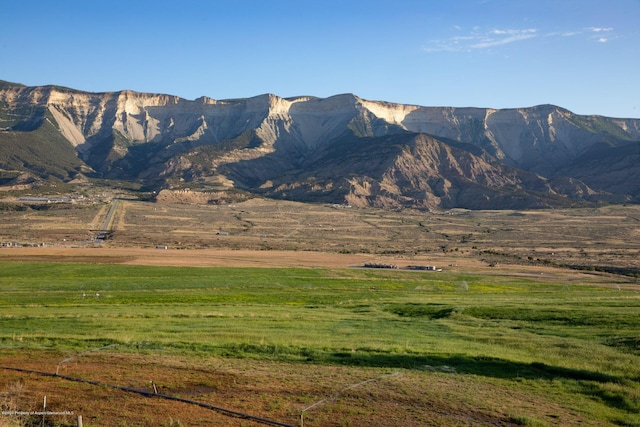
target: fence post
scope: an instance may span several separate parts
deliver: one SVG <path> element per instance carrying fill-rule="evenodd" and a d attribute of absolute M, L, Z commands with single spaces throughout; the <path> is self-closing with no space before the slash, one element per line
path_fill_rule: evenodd
<path fill-rule="evenodd" d="M 44 427 L 45 423 L 46 405 L 46 401 L 47 399 L 45 394 L 44 396 L 43 406 L 42 419 L 42 426 Z"/>
<path fill-rule="evenodd" d="M 82 415 L 78 415 L 77 420 L 77 427 L 83 427 Z"/>

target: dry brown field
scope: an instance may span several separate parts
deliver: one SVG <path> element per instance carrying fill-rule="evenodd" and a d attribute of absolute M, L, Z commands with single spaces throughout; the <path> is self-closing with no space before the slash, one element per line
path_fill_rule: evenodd
<path fill-rule="evenodd" d="M 233 204 L 207 205 L 174 202 L 156 203 L 126 199 L 119 199 L 111 224 L 112 236 L 106 241 L 96 241 L 94 231 L 102 227 L 111 202 L 52 204 L 34 209 L 0 211 L 0 241 L 5 246 L 0 253 L 11 258 L 33 256 L 42 259 L 76 259 L 104 258 L 104 262 L 124 262 L 174 265 L 285 266 L 350 266 L 369 261 L 393 262 L 401 266 L 424 263 L 440 266 L 467 265 L 471 268 L 520 266 L 569 266 L 590 270 L 619 268 L 622 273 L 640 273 L 640 206 L 606 206 L 597 208 L 527 211 L 479 211 L 455 210 L 428 213 L 410 210 L 395 211 L 328 205 L 316 205 L 256 198 Z"/>
<path fill-rule="evenodd" d="M 102 353 L 82 355 L 61 368 L 60 374 L 152 392 L 154 383 L 159 393 L 201 402 L 293 426 L 417 426 L 514 426 L 523 425 L 509 414 L 529 414 L 532 419 L 544 414 L 549 421 L 560 420 L 567 425 L 598 426 L 586 421 L 571 409 L 534 389 L 518 392 L 507 390 L 497 379 L 493 384 L 477 377 L 416 370 L 395 371 L 390 369 L 295 364 L 241 359 L 197 358 L 157 355 L 106 354 Z M 52 412 L 45 425 L 76 426 L 77 415 L 82 415 L 85 426 L 259 426 L 263 423 L 231 416 L 189 404 L 112 389 L 19 372 L 3 371 L 0 377 L 0 390 L 9 391 L 2 398 L 10 400 L 23 411 L 42 411 L 42 396 L 47 395 L 47 410 Z M 0 355 L 0 364 L 18 365 L 26 369 L 56 371 L 57 363 L 68 356 L 50 351 Z M 32 426 L 40 425 L 42 417 L 34 417 Z"/>

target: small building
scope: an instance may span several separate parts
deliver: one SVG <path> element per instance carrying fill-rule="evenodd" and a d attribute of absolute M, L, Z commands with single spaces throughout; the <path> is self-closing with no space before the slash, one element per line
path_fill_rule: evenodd
<path fill-rule="evenodd" d="M 391 269 L 397 269 L 399 268 L 396 264 L 376 263 L 372 262 L 368 262 L 364 264 L 365 269 L 366 268 L 370 268 Z"/>
<path fill-rule="evenodd" d="M 443 270 L 436 267 L 437 266 L 429 265 L 410 265 L 406 267 L 408 268 L 406 269 L 412 270 L 431 271 L 441 271 Z"/>

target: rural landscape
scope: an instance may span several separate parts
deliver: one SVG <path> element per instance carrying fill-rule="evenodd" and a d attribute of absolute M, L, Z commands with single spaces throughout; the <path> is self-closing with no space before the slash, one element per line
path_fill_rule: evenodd
<path fill-rule="evenodd" d="M 552 105 L 510 110 L 413 106 L 366 100 L 354 96 L 280 98 L 274 95 L 220 101 L 131 92 L 91 93 L 55 86 L 31 87 L 0 81 L 0 427 L 8 426 L 407 426 L 640 426 L 640 239 L 639 120 L 577 115 Z"/>
<path fill-rule="evenodd" d="M 236 201 L 215 205 L 201 202 L 205 195 L 192 191 L 162 191 L 153 201 L 131 191 L 103 188 L 91 194 L 87 184 L 50 187 L 46 201 L 23 195 L 25 190 L 5 191 L 0 214 L 1 310 L 0 394 L 3 425 L 75 426 L 79 414 L 85 425 L 291 425 L 295 426 L 392 425 L 501 425 L 506 426 L 639 425 L 640 393 L 640 266 L 639 261 L 640 209 L 637 205 L 545 210 L 442 211 L 392 210 L 274 200 L 235 194 Z M 434 266 L 436 272 L 410 268 Z M 366 264 L 398 268 L 364 268 Z"/>

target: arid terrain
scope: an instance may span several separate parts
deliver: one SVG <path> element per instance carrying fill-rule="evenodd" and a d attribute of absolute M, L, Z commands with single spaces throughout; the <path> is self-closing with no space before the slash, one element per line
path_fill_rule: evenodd
<path fill-rule="evenodd" d="M 39 204 L 4 199 L 11 208 L 0 211 L 0 241 L 4 258 L 37 257 L 42 259 L 105 258 L 106 262 L 177 265 L 280 266 L 356 266 L 369 261 L 392 262 L 402 266 L 425 263 L 441 266 L 467 265 L 473 268 L 503 266 L 565 267 L 628 274 L 640 274 L 640 207 L 636 205 L 614 205 L 592 208 L 518 211 L 514 210 L 476 211 L 458 209 L 428 213 L 406 209 L 398 211 L 325 204 L 310 204 L 255 198 L 239 202 L 219 204 L 190 203 L 193 199 L 201 201 L 197 192 L 178 191 L 165 193 L 158 203 L 111 197 L 93 201 Z M 105 227 L 105 219 L 114 203 L 115 209 L 107 227 L 112 234 L 105 240 L 96 240 L 96 232 Z"/>

